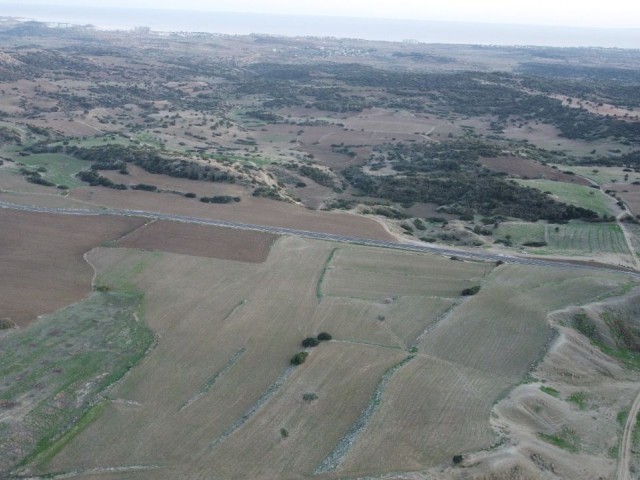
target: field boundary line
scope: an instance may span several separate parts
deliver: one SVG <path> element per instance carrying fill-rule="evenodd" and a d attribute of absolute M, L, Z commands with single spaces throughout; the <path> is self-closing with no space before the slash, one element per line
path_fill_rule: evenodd
<path fill-rule="evenodd" d="M 333 258 L 335 254 L 339 247 L 334 247 L 329 254 L 324 264 L 317 282 L 316 287 L 316 296 L 319 304 L 324 296 L 321 289 L 325 278 L 326 273 Z"/>
<path fill-rule="evenodd" d="M 419 336 L 415 340 L 410 346 L 409 349 L 417 348 L 422 341 L 434 330 L 452 315 L 456 308 L 460 305 L 466 300 L 471 297 L 458 297 L 452 304 L 449 308 L 439 315 L 433 323 L 427 326 Z"/>
<path fill-rule="evenodd" d="M 409 355 L 404 359 L 389 368 L 382 376 L 369 399 L 368 403 L 357 418 L 331 452 L 316 468 L 314 472 L 315 475 L 335 471 L 340 465 L 352 448 L 357 442 L 359 437 L 366 428 L 371 418 L 377 409 L 382 400 L 386 385 L 394 373 L 414 359 L 415 355 Z"/>
<path fill-rule="evenodd" d="M 293 366 L 287 366 L 279 376 L 248 409 L 217 438 L 209 444 L 209 447 L 212 451 L 214 449 L 227 438 L 241 428 L 279 391 L 282 386 L 291 375 L 296 368 Z"/>
<path fill-rule="evenodd" d="M 158 465 L 134 465 L 130 466 L 110 467 L 101 467 L 89 469 L 50 474 L 43 476 L 15 476 L 10 478 L 14 480 L 59 480 L 77 477 L 87 475 L 96 475 L 112 473 L 126 473 L 161 469 L 166 467 Z"/>
<path fill-rule="evenodd" d="M 353 340 L 343 340 L 333 339 L 331 343 L 340 343 L 354 345 L 358 345 L 376 347 L 396 350 L 405 351 L 405 349 L 401 346 L 397 346 L 380 344 L 368 342 Z"/>
<path fill-rule="evenodd" d="M 181 411 L 188 407 L 200 398 L 208 393 L 214 385 L 232 369 L 246 351 L 246 348 L 243 347 L 230 358 L 221 369 L 206 381 L 200 388 L 197 393 L 192 396 L 180 407 L 178 411 Z"/>

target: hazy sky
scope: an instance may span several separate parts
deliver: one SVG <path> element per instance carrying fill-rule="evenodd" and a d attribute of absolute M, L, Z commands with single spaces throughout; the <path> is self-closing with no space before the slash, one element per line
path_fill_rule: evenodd
<path fill-rule="evenodd" d="M 194 9 L 198 10 L 341 16 L 402 18 L 449 21 L 467 21 L 524 24 L 640 28 L 640 0 L 534 0 L 383 0 L 236 0 L 230 1 L 208 0 L 92 0 L 90 5 L 101 6 L 153 8 Z M 87 0 L 21 0 L 21 4 L 62 5 L 87 6 Z M 0 0 L 0 12 L 3 3 L 14 3 L 16 0 Z"/>

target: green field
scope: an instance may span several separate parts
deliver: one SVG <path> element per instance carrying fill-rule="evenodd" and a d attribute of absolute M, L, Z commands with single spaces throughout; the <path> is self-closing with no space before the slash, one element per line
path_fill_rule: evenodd
<path fill-rule="evenodd" d="M 90 163 L 85 161 L 79 160 L 64 154 L 43 153 L 31 155 L 24 157 L 15 157 L 15 161 L 23 164 L 32 169 L 36 169 L 41 167 L 46 170 L 40 174 L 46 179 L 58 185 L 65 185 L 69 187 L 83 186 L 83 183 L 75 177 L 75 174 L 84 169 L 88 168 Z"/>
<path fill-rule="evenodd" d="M 142 298 L 140 294 L 110 292 L 94 294 L 86 300 L 43 318 L 28 328 L 0 339 L 0 378 L 4 379 L 0 387 L 1 417 L 0 425 L 4 432 L 0 439 L 0 472 L 17 463 L 44 462 L 58 451 L 72 438 L 67 431 L 70 426 L 93 416 L 92 409 L 101 403 L 101 392 L 123 376 L 145 353 L 153 341 L 153 335 L 137 316 Z M 2 416 L 13 411 L 22 412 L 14 416 Z"/>
<path fill-rule="evenodd" d="M 614 183 L 630 183 L 634 181 L 640 180 L 640 173 L 631 171 L 632 172 L 625 172 L 623 167 L 584 166 L 557 166 L 561 170 L 570 170 L 577 174 L 592 180 L 600 185 Z M 625 175 L 628 178 L 625 180 Z"/>
<path fill-rule="evenodd" d="M 577 251 L 589 253 L 596 253 L 600 252 L 621 254 L 626 255 L 630 253 L 622 231 L 619 225 L 607 223 L 599 224 L 573 222 L 567 225 L 551 226 L 546 226 L 547 234 L 548 248 L 561 251 Z"/>
<path fill-rule="evenodd" d="M 614 215 L 616 211 L 613 205 L 613 201 L 601 191 L 585 186 L 547 180 L 515 180 L 522 185 L 532 187 L 544 192 L 548 192 L 557 197 L 559 201 L 569 204 L 593 210 L 600 215 Z"/>
<path fill-rule="evenodd" d="M 624 235 L 620 226 L 613 223 L 592 223 L 573 221 L 563 225 L 552 225 L 509 222 L 502 223 L 495 231 L 494 238 L 499 239 L 510 238 L 514 248 L 523 248 L 537 254 L 552 254 L 556 253 L 583 254 L 611 253 L 625 255 L 630 255 Z M 548 246 L 540 247 L 523 246 L 529 242 L 546 242 Z"/>
<path fill-rule="evenodd" d="M 525 243 L 535 241 L 545 241 L 545 231 L 546 225 L 539 223 L 529 223 L 507 222 L 503 222 L 493 232 L 493 239 L 509 239 L 513 244 L 515 248 Z"/>

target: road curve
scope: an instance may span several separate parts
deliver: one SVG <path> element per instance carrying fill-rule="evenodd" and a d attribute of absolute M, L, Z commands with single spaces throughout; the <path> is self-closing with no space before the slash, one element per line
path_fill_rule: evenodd
<path fill-rule="evenodd" d="M 640 392 L 638 392 L 629 412 L 624 427 L 622 437 L 619 449 L 618 460 L 616 469 L 615 480 L 631 480 L 631 476 L 629 468 L 629 462 L 631 454 L 632 442 L 632 435 L 636 422 L 637 416 L 640 411 Z"/>
<path fill-rule="evenodd" d="M 535 258 L 525 258 L 516 256 L 459 250 L 435 245 L 419 245 L 385 241 L 356 237 L 288 228 L 209 219 L 182 215 L 166 214 L 141 210 L 103 208 L 99 209 L 61 208 L 29 206 L 0 201 L 0 208 L 22 211 L 65 215 L 94 216 L 106 215 L 140 217 L 161 220 L 165 220 L 235 229 L 257 231 L 281 235 L 290 235 L 319 240 L 386 248 L 408 251 L 434 253 L 447 256 L 473 260 L 498 261 L 526 265 L 605 271 L 624 273 L 640 279 L 640 272 L 636 272 L 611 268 L 605 266 L 585 265 L 559 261 L 552 261 Z"/>

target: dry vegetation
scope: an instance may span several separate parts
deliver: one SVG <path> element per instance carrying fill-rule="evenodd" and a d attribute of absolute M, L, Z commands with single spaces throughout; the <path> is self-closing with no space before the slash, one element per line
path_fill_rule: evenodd
<path fill-rule="evenodd" d="M 30 466 L 30 472 L 78 472 L 78 478 L 92 479 L 92 472 L 123 472 L 112 478 L 201 478 L 213 469 L 227 478 L 298 478 L 322 471 L 325 478 L 366 475 L 445 468 L 452 456 L 489 447 L 496 442 L 495 423 L 490 422 L 492 406 L 536 366 L 551 337 L 547 314 L 562 307 L 622 293 L 628 282 L 623 275 L 579 272 L 565 269 L 505 266 L 456 261 L 435 256 L 396 252 L 283 237 L 278 239 L 263 264 L 118 248 L 95 248 L 88 257 L 98 271 L 97 286 L 144 292 L 144 317 L 157 337 L 157 345 L 125 379 L 105 394 L 109 401 L 103 414 L 75 436 L 59 454 Z M 299 350 L 301 338 L 329 330 L 334 339 L 310 350 L 308 359 L 302 366 L 289 367 L 289 357 Z M 460 298 L 461 289 L 481 284 L 478 295 Z M 366 280 L 366 291 L 353 286 Z M 314 393 L 307 402 L 303 394 Z"/>

